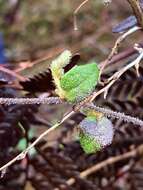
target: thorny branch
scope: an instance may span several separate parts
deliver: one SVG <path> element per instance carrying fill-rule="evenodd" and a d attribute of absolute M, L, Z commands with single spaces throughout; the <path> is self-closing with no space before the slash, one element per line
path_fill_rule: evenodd
<path fill-rule="evenodd" d="M 83 179 L 87 177 L 93 173 L 95 173 L 101 169 L 107 166 L 108 165 L 110 165 L 117 162 L 131 158 L 134 158 L 139 155 L 143 155 L 143 145 L 140 145 L 139 147 L 135 149 L 121 155 L 113 157 L 111 157 L 108 159 L 101 162 L 100 163 L 93 166 L 87 169 L 82 172 L 81 172 L 79 177 Z M 69 178 L 71 179 L 67 180 L 67 184 L 69 185 L 73 185 L 76 182 L 74 178 Z"/>

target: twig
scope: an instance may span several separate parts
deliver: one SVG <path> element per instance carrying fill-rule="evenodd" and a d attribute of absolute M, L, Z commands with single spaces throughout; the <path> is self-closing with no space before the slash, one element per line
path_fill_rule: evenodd
<path fill-rule="evenodd" d="M 90 0 L 84 0 L 76 9 L 74 12 L 74 30 L 78 30 L 77 21 L 77 17 L 76 19 L 77 15 L 77 14 L 81 8 L 82 7 Z"/>
<path fill-rule="evenodd" d="M 135 32 L 138 30 L 142 29 L 143 27 L 143 14 L 142 10 L 140 6 L 140 4 L 138 0 L 127 0 L 131 6 L 136 17 L 138 22 L 139 26 L 136 26 L 130 29 L 119 37 L 116 41 L 114 47 L 113 46 L 112 50 L 107 59 L 102 66 L 101 69 L 100 76 L 103 71 L 106 65 L 108 65 L 108 64 L 116 53 L 117 53 L 118 48 L 121 43 L 125 38 L 126 40 L 126 37 Z"/>
<path fill-rule="evenodd" d="M 101 69 L 101 73 L 102 73 L 106 65 L 108 65 L 110 61 L 111 61 L 113 57 L 117 52 L 118 48 L 122 41 L 126 39 L 126 37 L 135 32 L 136 32 L 136 31 L 141 29 L 141 27 L 136 26 L 130 29 L 126 32 L 124 33 L 120 36 L 119 36 L 114 45 L 111 52 L 108 57 L 106 61 L 105 61 L 103 65 L 102 63 Z"/>
<path fill-rule="evenodd" d="M 119 119 L 125 122 L 132 123 L 136 125 L 138 125 L 142 127 L 143 127 L 143 121 L 135 117 L 134 117 L 127 115 L 123 114 L 125 113 L 116 112 L 109 109 L 104 108 L 96 106 L 92 104 L 93 105 L 88 105 L 84 106 L 85 108 L 90 109 L 97 110 L 95 111 L 101 112 L 106 116 L 113 118 Z"/>
<path fill-rule="evenodd" d="M 120 36 L 119 37 L 116 41 L 114 46 L 113 47 L 111 52 L 108 58 L 108 60 L 111 60 L 113 56 L 117 53 L 117 50 L 122 41 L 126 39 L 126 37 L 130 35 L 138 30 L 142 29 L 141 28 L 141 27 L 136 26 L 130 29 L 126 32 L 124 33 Z"/>
<path fill-rule="evenodd" d="M 78 30 L 77 22 L 77 18 L 76 18 L 79 11 L 89 0 L 84 0 L 76 9 L 74 12 L 74 30 Z M 103 0 L 103 2 L 105 5 L 109 5 L 107 4 L 111 3 L 112 0 Z"/>
<path fill-rule="evenodd" d="M 139 0 L 127 0 L 130 5 L 131 6 L 135 16 L 136 16 L 139 26 L 141 26 L 143 29 L 143 15 L 142 8 L 141 8 Z"/>
<path fill-rule="evenodd" d="M 138 70 L 140 61 L 142 60 L 143 56 L 143 49 L 137 46 L 139 45 L 135 44 L 135 49 L 140 53 L 138 57 L 132 62 L 117 72 L 108 79 L 108 82 L 114 79 L 118 79 L 121 75 L 134 66 L 135 66 L 135 67 L 137 71 L 137 75 L 139 76 L 139 71 Z"/>
<path fill-rule="evenodd" d="M 17 161 L 17 160 L 21 160 L 25 158 L 25 157 L 29 151 L 30 150 L 42 139 L 48 134 L 53 131 L 60 126 L 63 122 L 74 114 L 74 111 L 72 111 L 64 117 L 59 123 L 57 123 L 54 125 L 49 129 L 42 133 L 34 142 L 23 151 L 19 154 L 13 159 L 6 164 L 4 166 L 0 167 L 0 171 L 2 171 L 6 169 L 11 165 Z"/>
<path fill-rule="evenodd" d="M 6 169 L 11 165 L 18 160 L 20 160 L 24 159 L 30 149 L 31 149 L 45 136 L 52 131 L 56 129 L 59 125 L 60 124 L 55 124 L 54 126 L 47 130 L 38 137 L 30 146 L 18 155 L 13 159 L 6 164 L 0 168 L 0 171 L 2 171 Z"/>
<path fill-rule="evenodd" d="M 100 66 L 102 69 L 103 65 L 107 64 L 106 65 L 106 66 L 110 64 L 113 64 L 123 60 L 133 55 L 137 54 L 136 50 L 134 48 L 131 48 L 127 49 L 127 50 L 120 53 L 116 55 L 106 64 L 107 60 L 104 61 L 100 63 Z"/>
<path fill-rule="evenodd" d="M 0 104 L 10 105 L 11 104 L 60 104 L 65 103 L 58 97 L 50 97 L 46 98 L 0 98 Z"/>
<path fill-rule="evenodd" d="M 2 71 L 20 80 L 21 81 L 25 81 L 25 78 L 24 77 L 9 69 L 2 66 L 0 66 L 0 71 Z"/>
<path fill-rule="evenodd" d="M 82 6 L 83 6 L 90 0 L 84 0 L 76 9 L 74 12 L 75 15 L 78 13 Z"/>
<path fill-rule="evenodd" d="M 20 160 L 24 158 L 26 156 L 30 149 L 31 149 L 44 137 L 52 131 L 54 130 L 62 124 L 69 118 L 75 114 L 75 111 L 73 111 L 69 112 L 67 115 L 66 114 L 63 118 L 59 123 L 57 123 L 52 127 L 44 132 L 26 149 L 18 155 L 13 159 L 6 164 L 0 168 L 0 171 L 2 171 L 6 169 L 12 164 L 18 160 Z M 98 107 L 91 105 L 87 105 L 87 106 L 85 105 L 87 108 L 94 109 L 97 111 L 104 113 L 106 115 L 111 117 L 118 118 L 122 119 L 127 122 L 131 122 L 138 125 L 143 126 L 143 121 L 142 121 L 137 118 L 131 117 L 132 116 L 127 116 L 123 113 L 114 112 L 111 110 L 110 110 L 103 108 Z M 40 99 L 41 103 L 46 103 L 44 102 L 48 103 L 47 102 L 48 97 L 47 99 L 46 97 L 44 101 L 44 97 L 42 101 Z M 31 102 L 30 100 L 29 104 Z M 51 102 L 50 98 L 49 99 Z"/>
<path fill-rule="evenodd" d="M 92 174 L 93 173 L 94 173 L 107 166 L 117 162 L 131 158 L 134 158 L 138 155 L 142 155 L 143 153 L 143 145 L 140 145 L 138 148 L 123 154 L 118 156 L 112 157 L 111 157 L 108 159 L 101 162 L 100 163 L 93 166 L 87 169 L 80 173 L 79 177 L 83 179 Z M 73 178 L 69 178 L 71 179 L 67 180 L 67 184 L 70 185 L 72 185 L 77 181 Z"/>
<path fill-rule="evenodd" d="M 91 102 L 99 95 L 104 92 L 104 98 L 106 98 L 109 88 L 117 81 L 120 76 L 124 74 L 127 70 L 134 66 L 136 66 L 137 72 L 138 74 L 138 67 L 139 63 L 143 57 L 143 50 L 142 48 L 138 48 L 138 50 L 136 46 L 136 49 L 141 52 L 138 53 L 140 53 L 138 57 L 132 62 L 119 71 L 115 73 L 112 77 L 108 79 L 108 83 L 109 81 L 111 82 L 107 84 L 107 85 L 97 92 L 95 92 L 91 95 L 92 96 L 87 98 L 87 102 L 91 101 L 89 102 Z"/>
<path fill-rule="evenodd" d="M 0 98 L 0 104 L 10 105 L 13 104 L 44 104 L 59 104 L 68 103 L 63 101 L 58 97 L 50 97 L 48 98 Z M 114 118 L 120 119 L 126 122 L 132 122 L 134 124 L 138 125 L 143 126 L 143 121 L 141 120 L 140 119 L 125 115 L 124 113 L 116 112 L 113 111 L 105 108 L 94 106 L 96 105 L 87 105 L 83 106 L 91 109 L 95 109 L 95 110 L 103 113 L 109 117 Z"/>

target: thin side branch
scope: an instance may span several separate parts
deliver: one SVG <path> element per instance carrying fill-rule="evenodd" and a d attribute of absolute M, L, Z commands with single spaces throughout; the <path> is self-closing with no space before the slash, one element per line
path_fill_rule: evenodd
<path fill-rule="evenodd" d="M 118 49 L 120 45 L 128 36 L 132 34 L 138 30 L 142 29 L 141 28 L 141 27 L 136 26 L 130 29 L 126 32 L 122 34 L 122 35 L 118 37 L 112 49 L 112 50 L 107 59 L 104 63 L 103 65 L 102 63 L 101 70 L 101 74 L 106 66 L 107 65 L 108 65 L 110 61 L 111 61 L 115 54 L 117 54 Z"/>
<path fill-rule="evenodd" d="M 136 16 L 139 26 L 141 26 L 143 29 L 143 12 L 141 7 L 140 4 L 139 0 L 127 0 L 131 7 L 133 11 L 135 16 Z"/>
<path fill-rule="evenodd" d="M 8 74 L 17 79 L 21 81 L 25 81 L 25 77 L 24 77 L 9 69 L 5 67 L 1 66 L 0 67 L 0 71 L 2 71 Z"/>
<path fill-rule="evenodd" d="M 120 36 L 118 38 L 115 43 L 115 45 L 114 45 L 110 54 L 108 58 L 108 60 L 111 60 L 113 56 L 117 53 L 118 48 L 121 43 L 122 41 L 123 43 L 123 39 L 124 40 L 130 35 L 136 32 L 136 31 L 141 29 L 141 27 L 136 26 L 130 29 L 126 32 L 124 33 Z"/>
<path fill-rule="evenodd" d="M 21 159 L 25 158 L 25 157 L 30 150 L 42 139 L 48 134 L 52 131 L 59 127 L 62 124 L 68 119 L 75 114 L 75 111 L 73 111 L 69 112 L 67 115 L 66 114 L 60 122 L 55 124 L 54 126 L 47 130 L 43 133 L 29 146 L 22 152 L 13 159 L 6 164 L 0 168 L 0 171 L 2 171 L 6 169 L 11 165 L 17 161 L 17 160 L 21 160 Z M 104 108 L 98 107 L 91 105 L 89 105 L 85 107 L 88 107 L 86 108 L 95 109 L 97 111 L 101 112 L 110 117 L 122 119 L 127 122 L 131 122 L 138 125 L 143 126 L 143 121 L 142 121 L 137 118 L 133 118 L 135 117 L 128 116 L 123 113 L 114 112 L 111 110 L 106 109 Z M 44 100 L 43 102 L 45 102 Z"/>
<path fill-rule="evenodd" d="M 95 110 L 104 114 L 105 116 L 110 117 L 114 119 L 114 118 L 116 119 L 120 119 L 125 122 L 132 123 L 136 125 L 138 125 L 142 127 L 143 127 L 143 121 L 141 119 L 127 115 L 124 114 L 124 113 L 112 111 L 112 110 L 100 107 L 98 107 L 92 104 L 93 105 L 88 105 L 84 107 L 86 108 Z"/>
<path fill-rule="evenodd" d="M 81 8 L 82 7 L 90 0 L 84 0 L 76 9 L 74 12 L 74 30 L 78 30 L 77 21 L 77 14 Z"/>
<path fill-rule="evenodd" d="M 29 150 L 31 150 L 42 138 L 52 131 L 56 129 L 59 125 L 60 124 L 55 124 L 54 126 L 47 130 L 38 137 L 30 146 L 18 155 L 13 159 L 6 164 L 0 168 L 0 171 L 2 171 L 6 169 L 11 165 L 17 161 L 17 160 L 21 160 L 25 158 Z"/>
<path fill-rule="evenodd" d="M 117 162 L 131 158 L 133 158 L 139 155 L 142 155 L 143 153 L 143 145 L 140 145 L 138 148 L 123 154 L 118 156 L 112 157 L 111 157 L 108 159 L 101 162 L 100 163 L 93 166 L 82 172 L 81 172 L 79 177 L 83 179 L 92 174 L 93 173 L 95 173 L 101 169 L 107 166 L 108 165 L 110 165 Z M 67 182 L 68 185 L 72 185 L 76 182 L 74 178 L 70 178 Z"/>
<path fill-rule="evenodd" d="M 57 128 L 66 120 L 74 114 L 74 111 L 71 112 L 64 117 L 59 123 L 57 123 L 54 125 L 49 129 L 48 129 L 44 132 L 30 145 L 23 151 L 19 154 L 13 159 L 3 166 L 1 167 L 0 168 L 1 173 L 2 171 L 7 169 L 7 168 L 18 160 L 20 160 L 24 159 L 29 151 L 37 144 L 38 144 L 38 142 L 42 139 L 48 134 L 53 131 Z"/>
<path fill-rule="evenodd" d="M 89 0 L 84 0 L 76 9 L 74 12 L 74 30 L 78 30 L 77 21 L 77 15 L 79 11 L 85 4 L 89 2 Z M 103 0 L 103 2 L 105 5 L 109 5 L 107 4 L 111 3 L 112 0 Z"/>
<path fill-rule="evenodd" d="M 143 50 L 142 48 L 138 48 L 136 44 L 136 48 L 135 46 L 136 50 L 140 51 L 139 52 L 139 56 L 132 62 L 126 66 L 122 68 L 122 69 L 118 71 L 110 78 L 108 80 L 109 83 L 107 85 L 97 92 L 95 92 L 91 95 L 92 96 L 87 98 L 87 102 L 90 102 L 88 101 L 92 102 L 96 97 L 102 93 L 104 93 L 104 98 L 106 98 L 108 92 L 110 87 L 123 75 L 126 71 L 135 66 L 137 70 L 137 75 L 138 73 L 139 64 L 143 57 Z"/>
<path fill-rule="evenodd" d="M 134 48 L 131 48 L 127 49 L 127 50 L 120 53 L 116 55 L 111 59 L 113 60 L 110 60 L 107 64 L 105 63 L 108 61 L 106 60 L 102 61 L 100 64 L 100 68 L 101 68 L 106 64 L 106 67 L 107 66 L 111 64 L 113 64 L 121 61 L 131 56 L 136 54 L 137 53 L 135 49 Z"/>

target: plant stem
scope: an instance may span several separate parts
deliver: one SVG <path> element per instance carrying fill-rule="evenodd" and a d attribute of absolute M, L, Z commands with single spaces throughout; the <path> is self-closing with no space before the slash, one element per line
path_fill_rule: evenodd
<path fill-rule="evenodd" d="M 30 145 L 23 151 L 19 154 L 13 159 L 8 162 L 8 163 L 1 167 L 0 166 L 0 171 L 2 171 L 6 169 L 11 165 L 17 161 L 17 160 L 21 160 L 24 159 L 28 152 L 44 137 L 48 134 L 53 131 L 57 128 L 66 120 L 74 114 L 74 111 L 71 111 L 70 113 L 63 117 L 63 119 L 58 123 L 57 123 L 54 125 L 49 129 L 48 129 L 44 132 Z"/>
<path fill-rule="evenodd" d="M 20 160 L 24 158 L 27 154 L 29 150 L 35 146 L 41 139 L 49 133 L 57 128 L 60 124 L 58 123 L 54 125 L 54 126 L 47 130 L 43 133 L 29 146 L 28 147 L 28 148 L 23 151 L 13 159 L 6 164 L 0 168 L 0 171 L 2 171 L 6 169 L 11 165 L 18 160 Z"/>
<path fill-rule="evenodd" d="M 123 114 L 125 113 L 116 112 L 109 109 L 104 108 L 95 106 L 95 105 L 92 104 L 90 105 L 85 106 L 85 108 L 94 110 L 98 111 L 102 113 L 106 116 L 113 118 L 120 119 L 123 121 L 130 123 L 132 123 L 136 125 L 138 125 L 142 127 L 143 125 L 143 121 L 135 117 L 134 117 L 127 115 Z"/>
<path fill-rule="evenodd" d="M 0 104 L 10 105 L 11 104 L 25 104 L 23 105 L 28 104 L 60 104 L 64 103 L 60 98 L 56 97 L 51 97 L 47 98 L 0 98 Z"/>
<path fill-rule="evenodd" d="M 141 7 L 140 4 L 139 0 L 127 0 L 131 7 L 133 11 L 135 16 L 136 16 L 139 26 L 141 26 L 143 29 L 143 12 Z"/>

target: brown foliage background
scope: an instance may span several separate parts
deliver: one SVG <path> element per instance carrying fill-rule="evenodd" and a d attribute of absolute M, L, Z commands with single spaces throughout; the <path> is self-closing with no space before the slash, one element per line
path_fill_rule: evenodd
<path fill-rule="evenodd" d="M 99 0 L 91 1 L 84 7 L 80 11 L 77 17 L 79 30 L 76 33 L 73 29 L 73 13 L 75 9 L 82 1 L 60 0 L 54 0 L 50 1 L 44 0 L 15 1 L 16 5 L 11 0 L 0 2 L 0 9 L 1 15 L 0 20 L 1 32 L 3 32 L 6 46 L 6 54 L 9 60 L 9 65 L 20 70 L 24 63 L 27 67 L 33 61 L 46 57 L 53 57 L 67 48 L 81 55 L 80 63 L 86 63 L 94 58 L 98 63 L 106 59 L 118 35 L 112 33 L 112 27 L 131 14 L 131 10 L 126 1 L 120 0 L 116 0 L 108 7 L 104 7 Z M 127 159 L 105 167 L 84 179 L 79 178 L 79 173 L 111 157 L 121 155 L 136 148 L 143 143 L 143 137 L 142 128 L 121 122 L 120 120 L 113 120 L 115 131 L 115 135 L 113 144 L 96 154 L 87 155 L 83 152 L 74 136 L 74 127 L 85 117 L 81 114 L 76 114 L 59 129 L 52 133 L 35 148 L 35 152 L 33 156 L 28 155 L 23 161 L 20 161 L 8 168 L 4 177 L 0 179 L 0 190 L 33 190 L 49 190 L 58 189 L 62 190 L 83 189 L 89 190 L 96 189 L 116 190 L 121 189 L 134 190 L 139 190 L 143 189 L 143 168 L 142 157 L 137 155 L 135 158 Z M 28 143 L 34 140 L 39 134 L 61 118 L 63 114 L 68 110 L 68 106 L 63 105 L 55 106 L 50 106 L 44 105 L 40 106 L 28 105 L 23 106 L 19 105 L 13 105 L 9 106 L 0 106 L 0 166 L 6 163 L 16 155 L 19 151 L 16 147 L 21 138 L 25 137 Z M 137 77 L 134 69 L 129 70 L 122 76 L 120 80 L 113 85 L 106 100 L 100 95 L 95 102 L 97 105 L 110 108 L 143 119 L 142 111 L 143 103 L 143 69 L 141 66 L 140 71 L 140 77 Z M 25 83 L 20 83 L 27 92 L 26 96 L 21 90 L 20 92 L 11 87 L 5 86 L 1 86 L 0 91 L 0 97 L 37 96 L 40 91 L 49 93 L 54 95 L 54 86 L 51 81 L 51 75 L 48 64 L 39 70 L 27 72 L 19 72 L 28 79 Z M 133 59 L 136 56 L 130 56 L 124 60 L 108 66 L 104 73 L 103 78 L 104 79 L 112 75 L 112 73 Z M 141 42 L 142 38 L 141 33 L 135 34 L 126 40 L 121 46 L 120 51 L 124 51 L 136 43 Z M 71 186 L 66 183 L 71 177 L 75 179 L 75 183 Z M 25 135 L 18 126 L 19 122 L 24 127 Z M 34 130 L 31 140 L 28 135 L 30 129 Z M 13 80 L 10 77 L 1 75 L 1 79 Z"/>

